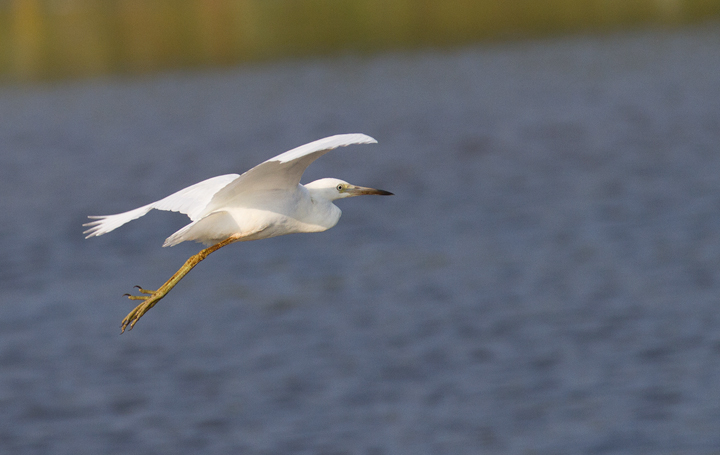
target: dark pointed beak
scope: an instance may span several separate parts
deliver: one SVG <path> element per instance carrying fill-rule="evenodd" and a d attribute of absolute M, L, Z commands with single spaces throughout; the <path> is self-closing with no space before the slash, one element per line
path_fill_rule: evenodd
<path fill-rule="evenodd" d="M 394 195 L 393 193 L 383 190 L 365 187 L 357 186 L 351 186 L 347 188 L 346 192 L 353 196 L 366 195 L 381 195 L 385 196 L 390 195 Z"/>

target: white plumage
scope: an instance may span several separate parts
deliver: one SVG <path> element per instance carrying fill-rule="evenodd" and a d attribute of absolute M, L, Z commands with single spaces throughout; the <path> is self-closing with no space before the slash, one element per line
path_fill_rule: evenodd
<path fill-rule="evenodd" d="M 192 222 L 167 238 L 163 246 L 171 246 L 189 240 L 212 244 L 236 234 L 240 240 L 251 240 L 298 232 L 316 232 L 328 229 L 336 224 L 342 212 L 331 202 L 339 198 L 363 194 L 387 194 L 382 191 L 353 186 L 336 179 L 322 179 L 307 185 L 300 185 L 301 177 L 307 167 L 316 159 L 335 148 L 355 144 L 377 143 L 375 139 L 363 134 L 344 134 L 329 137 L 312 142 L 283 153 L 258 165 L 241 175 L 230 174 L 214 177 L 185 188 L 160 200 L 126 212 L 104 216 L 89 216 L 96 221 L 84 224 L 89 228 L 84 233 L 88 238 L 108 233 L 128 222 L 143 216 L 153 209 L 179 212 L 187 215 Z"/>
<path fill-rule="evenodd" d="M 214 177 L 183 189 L 163 199 L 123 213 L 105 216 L 91 216 L 95 221 L 85 223 L 87 238 L 102 235 L 146 214 L 153 209 L 186 213 L 192 222 L 168 237 L 163 246 L 170 246 L 190 240 L 212 245 L 189 258 L 181 268 L 157 290 L 149 290 L 138 287 L 139 296 L 127 295 L 130 300 L 143 300 L 121 323 L 122 332 L 128 327 L 132 328 L 139 319 L 162 298 L 195 266 L 213 252 L 234 242 L 262 239 L 291 233 L 318 232 L 331 228 L 338 222 L 342 211 L 332 203 L 337 199 L 365 194 L 388 195 L 393 194 L 386 191 L 352 185 L 342 180 L 327 178 L 301 185 L 300 180 L 306 168 L 315 160 L 332 149 L 353 144 L 376 143 L 375 139 L 363 134 L 344 134 L 321 139 L 296 148 L 263 162 L 241 175 L 231 174 Z"/>

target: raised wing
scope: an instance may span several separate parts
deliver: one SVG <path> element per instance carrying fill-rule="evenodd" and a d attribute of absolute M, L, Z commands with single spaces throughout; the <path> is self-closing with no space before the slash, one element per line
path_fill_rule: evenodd
<path fill-rule="evenodd" d="M 344 134 L 329 137 L 312 142 L 283 153 L 260 164 L 241 175 L 231 174 L 211 178 L 181 190 L 163 199 L 127 212 L 105 216 L 90 216 L 94 221 L 82 225 L 90 228 L 83 232 L 88 238 L 108 233 L 128 222 L 143 216 L 153 209 L 181 212 L 188 215 L 192 221 L 196 221 L 224 207 L 232 200 L 246 194 L 271 190 L 290 190 L 296 188 L 306 168 L 316 159 L 335 148 L 347 145 L 377 143 L 375 139 L 363 134 Z"/>
<path fill-rule="evenodd" d="M 146 214 L 153 209 L 180 212 L 188 215 L 192 221 L 198 220 L 215 194 L 230 183 L 238 178 L 239 174 L 229 174 L 211 178 L 183 189 L 160 200 L 133 210 L 117 214 L 105 216 L 88 216 L 95 221 L 83 225 L 91 228 L 83 232 L 88 238 L 105 234 L 125 224 Z"/>
<path fill-rule="evenodd" d="M 229 202 L 245 194 L 273 190 L 291 190 L 296 188 L 306 168 L 314 161 L 326 153 L 338 147 L 342 147 L 354 144 L 368 144 L 378 142 L 373 138 L 363 134 L 342 134 L 328 137 L 309 143 L 283 153 L 260 164 L 249 170 L 217 192 L 203 212 L 203 214 L 207 214 L 226 206 Z"/>

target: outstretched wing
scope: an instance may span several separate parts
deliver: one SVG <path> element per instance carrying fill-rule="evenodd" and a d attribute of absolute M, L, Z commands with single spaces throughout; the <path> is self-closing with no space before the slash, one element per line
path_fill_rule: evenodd
<path fill-rule="evenodd" d="M 82 225 L 90 228 L 83 232 L 88 238 L 105 234 L 125 224 L 146 214 L 153 209 L 179 212 L 188 215 L 192 221 L 198 220 L 206 207 L 217 192 L 240 176 L 237 174 L 229 174 L 211 178 L 183 189 L 160 200 L 127 212 L 105 216 L 89 216 L 89 218 L 97 220 Z"/>
<path fill-rule="evenodd" d="M 312 162 L 333 149 L 354 144 L 368 144 L 378 142 L 373 138 L 363 134 L 342 134 L 328 137 L 309 143 L 283 153 L 260 164 L 249 170 L 217 192 L 202 213 L 207 214 L 224 207 L 233 200 L 246 194 L 271 190 L 291 190 L 297 187 L 305 170 Z"/>
<path fill-rule="evenodd" d="M 105 234 L 125 224 L 146 214 L 153 209 L 181 212 L 188 215 L 192 221 L 196 221 L 224 207 L 235 198 L 250 193 L 271 190 L 293 189 L 297 186 L 304 171 L 313 161 L 333 149 L 354 144 L 377 143 L 375 139 L 363 134 L 344 134 L 329 137 L 312 142 L 283 153 L 260 164 L 241 175 L 231 174 L 211 178 L 181 190 L 163 199 L 127 212 L 105 216 L 90 216 L 94 221 L 82 225 L 90 228 L 83 232 L 88 238 Z"/>

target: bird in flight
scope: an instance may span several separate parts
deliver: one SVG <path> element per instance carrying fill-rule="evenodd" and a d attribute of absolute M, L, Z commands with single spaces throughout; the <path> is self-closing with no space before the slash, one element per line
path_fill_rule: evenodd
<path fill-rule="evenodd" d="M 188 215 L 191 222 L 166 239 L 163 246 L 173 246 L 185 241 L 197 241 L 209 246 L 188 259 L 174 275 L 156 290 L 148 290 L 136 285 L 140 295 L 125 294 L 129 299 L 143 301 L 124 318 L 121 325 L 122 334 L 127 328 L 132 329 L 139 319 L 171 290 L 187 273 L 210 254 L 225 246 L 235 242 L 263 239 L 293 233 L 321 232 L 335 226 L 341 215 L 341 210 L 332 202 L 338 199 L 362 195 L 393 195 L 388 191 L 358 186 L 333 178 L 324 178 L 302 185 L 300 180 L 306 168 L 318 158 L 333 149 L 350 145 L 377 143 L 375 139 L 363 134 L 343 134 L 329 137 L 306 144 L 281 154 L 254 167 L 241 175 L 231 174 L 214 177 L 185 188 L 160 200 L 126 212 L 104 216 L 88 216 L 95 221 L 84 224 L 88 228 L 84 233 L 87 238 L 103 235 L 146 214 L 153 209 L 178 212 Z"/>

